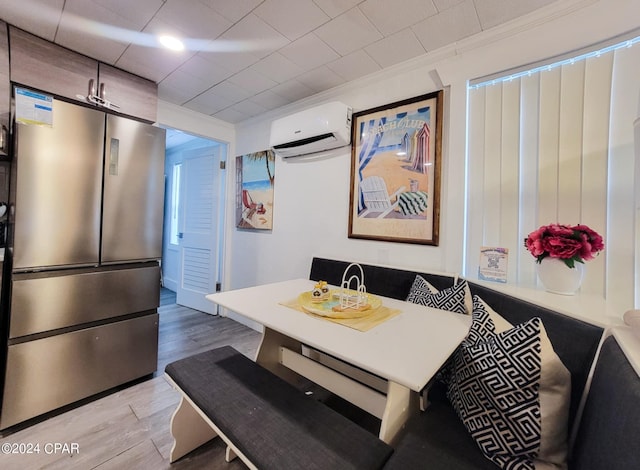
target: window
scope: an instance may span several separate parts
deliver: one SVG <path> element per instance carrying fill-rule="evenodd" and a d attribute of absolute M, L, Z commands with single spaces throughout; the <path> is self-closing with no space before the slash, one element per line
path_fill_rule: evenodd
<path fill-rule="evenodd" d="M 588 265 L 582 291 L 618 301 L 623 305 L 633 305 L 640 261 L 634 258 L 635 246 L 636 195 L 633 124 L 637 118 L 640 94 L 640 38 L 635 38 L 543 65 L 470 82 L 468 90 L 469 120 L 467 146 L 467 231 L 465 269 L 468 276 L 477 273 L 480 246 L 496 246 L 509 248 L 509 282 L 527 286 L 536 284 L 534 259 L 522 246 L 527 234 L 541 225 L 556 222 L 566 224 L 585 223 L 605 236 L 606 250 Z"/>

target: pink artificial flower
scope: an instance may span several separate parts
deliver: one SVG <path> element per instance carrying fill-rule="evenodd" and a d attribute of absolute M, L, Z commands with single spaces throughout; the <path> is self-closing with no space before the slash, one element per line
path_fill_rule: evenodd
<path fill-rule="evenodd" d="M 600 251 L 604 250 L 604 245 L 603 238 L 596 232 L 589 227 L 585 225 L 577 225 L 573 227 L 574 230 L 582 232 L 588 239 L 591 246 L 592 254 L 595 254 Z"/>
<path fill-rule="evenodd" d="M 547 231 L 549 236 L 556 237 L 569 237 L 573 235 L 573 228 L 563 225 L 555 224 L 551 224 L 546 227 L 546 231 Z"/>
<path fill-rule="evenodd" d="M 549 256 L 555 258 L 568 259 L 573 257 L 580 251 L 582 244 L 580 241 L 560 236 L 550 236 L 545 239 L 544 243 L 545 251 L 549 251 Z"/>
<path fill-rule="evenodd" d="M 537 230 L 529 234 L 525 241 L 527 249 L 531 252 L 533 256 L 537 257 L 543 254 L 545 250 L 543 244 L 543 235 L 545 231 L 545 227 L 542 227 Z"/>

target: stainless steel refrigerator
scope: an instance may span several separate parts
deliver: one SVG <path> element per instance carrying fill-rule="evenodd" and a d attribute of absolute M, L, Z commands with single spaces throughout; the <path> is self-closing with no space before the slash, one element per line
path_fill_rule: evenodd
<path fill-rule="evenodd" d="M 3 321 L 3 390 L 0 425 L 3 429 L 84 398 L 154 372 L 157 365 L 158 315 L 163 211 L 165 130 L 148 124 L 53 99 L 52 126 L 15 123 L 7 260 L 10 264 L 9 300 Z"/>

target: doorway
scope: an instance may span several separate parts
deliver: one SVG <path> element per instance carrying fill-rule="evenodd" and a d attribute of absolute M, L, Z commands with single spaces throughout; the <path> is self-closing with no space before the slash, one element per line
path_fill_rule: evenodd
<path fill-rule="evenodd" d="M 227 159 L 228 144 L 167 128 L 167 137 L 165 163 L 165 203 L 162 272 L 163 287 L 176 292 L 176 303 L 211 314 L 216 314 L 215 305 L 205 299 L 205 295 L 214 292 L 221 276 L 224 209 L 223 202 L 225 179 L 220 163 Z"/>

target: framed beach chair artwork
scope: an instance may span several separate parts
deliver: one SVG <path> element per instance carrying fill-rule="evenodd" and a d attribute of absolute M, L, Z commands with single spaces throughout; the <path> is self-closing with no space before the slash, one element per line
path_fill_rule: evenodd
<path fill-rule="evenodd" d="M 275 153 L 271 150 L 265 150 L 236 157 L 236 227 L 243 229 L 272 230 L 273 226 L 273 193 L 275 178 Z"/>
<path fill-rule="evenodd" d="M 355 113 L 352 119 L 352 145 L 349 226 L 349 237 L 408 243 L 438 245 L 440 208 L 440 184 L 443 90 Z"/>

